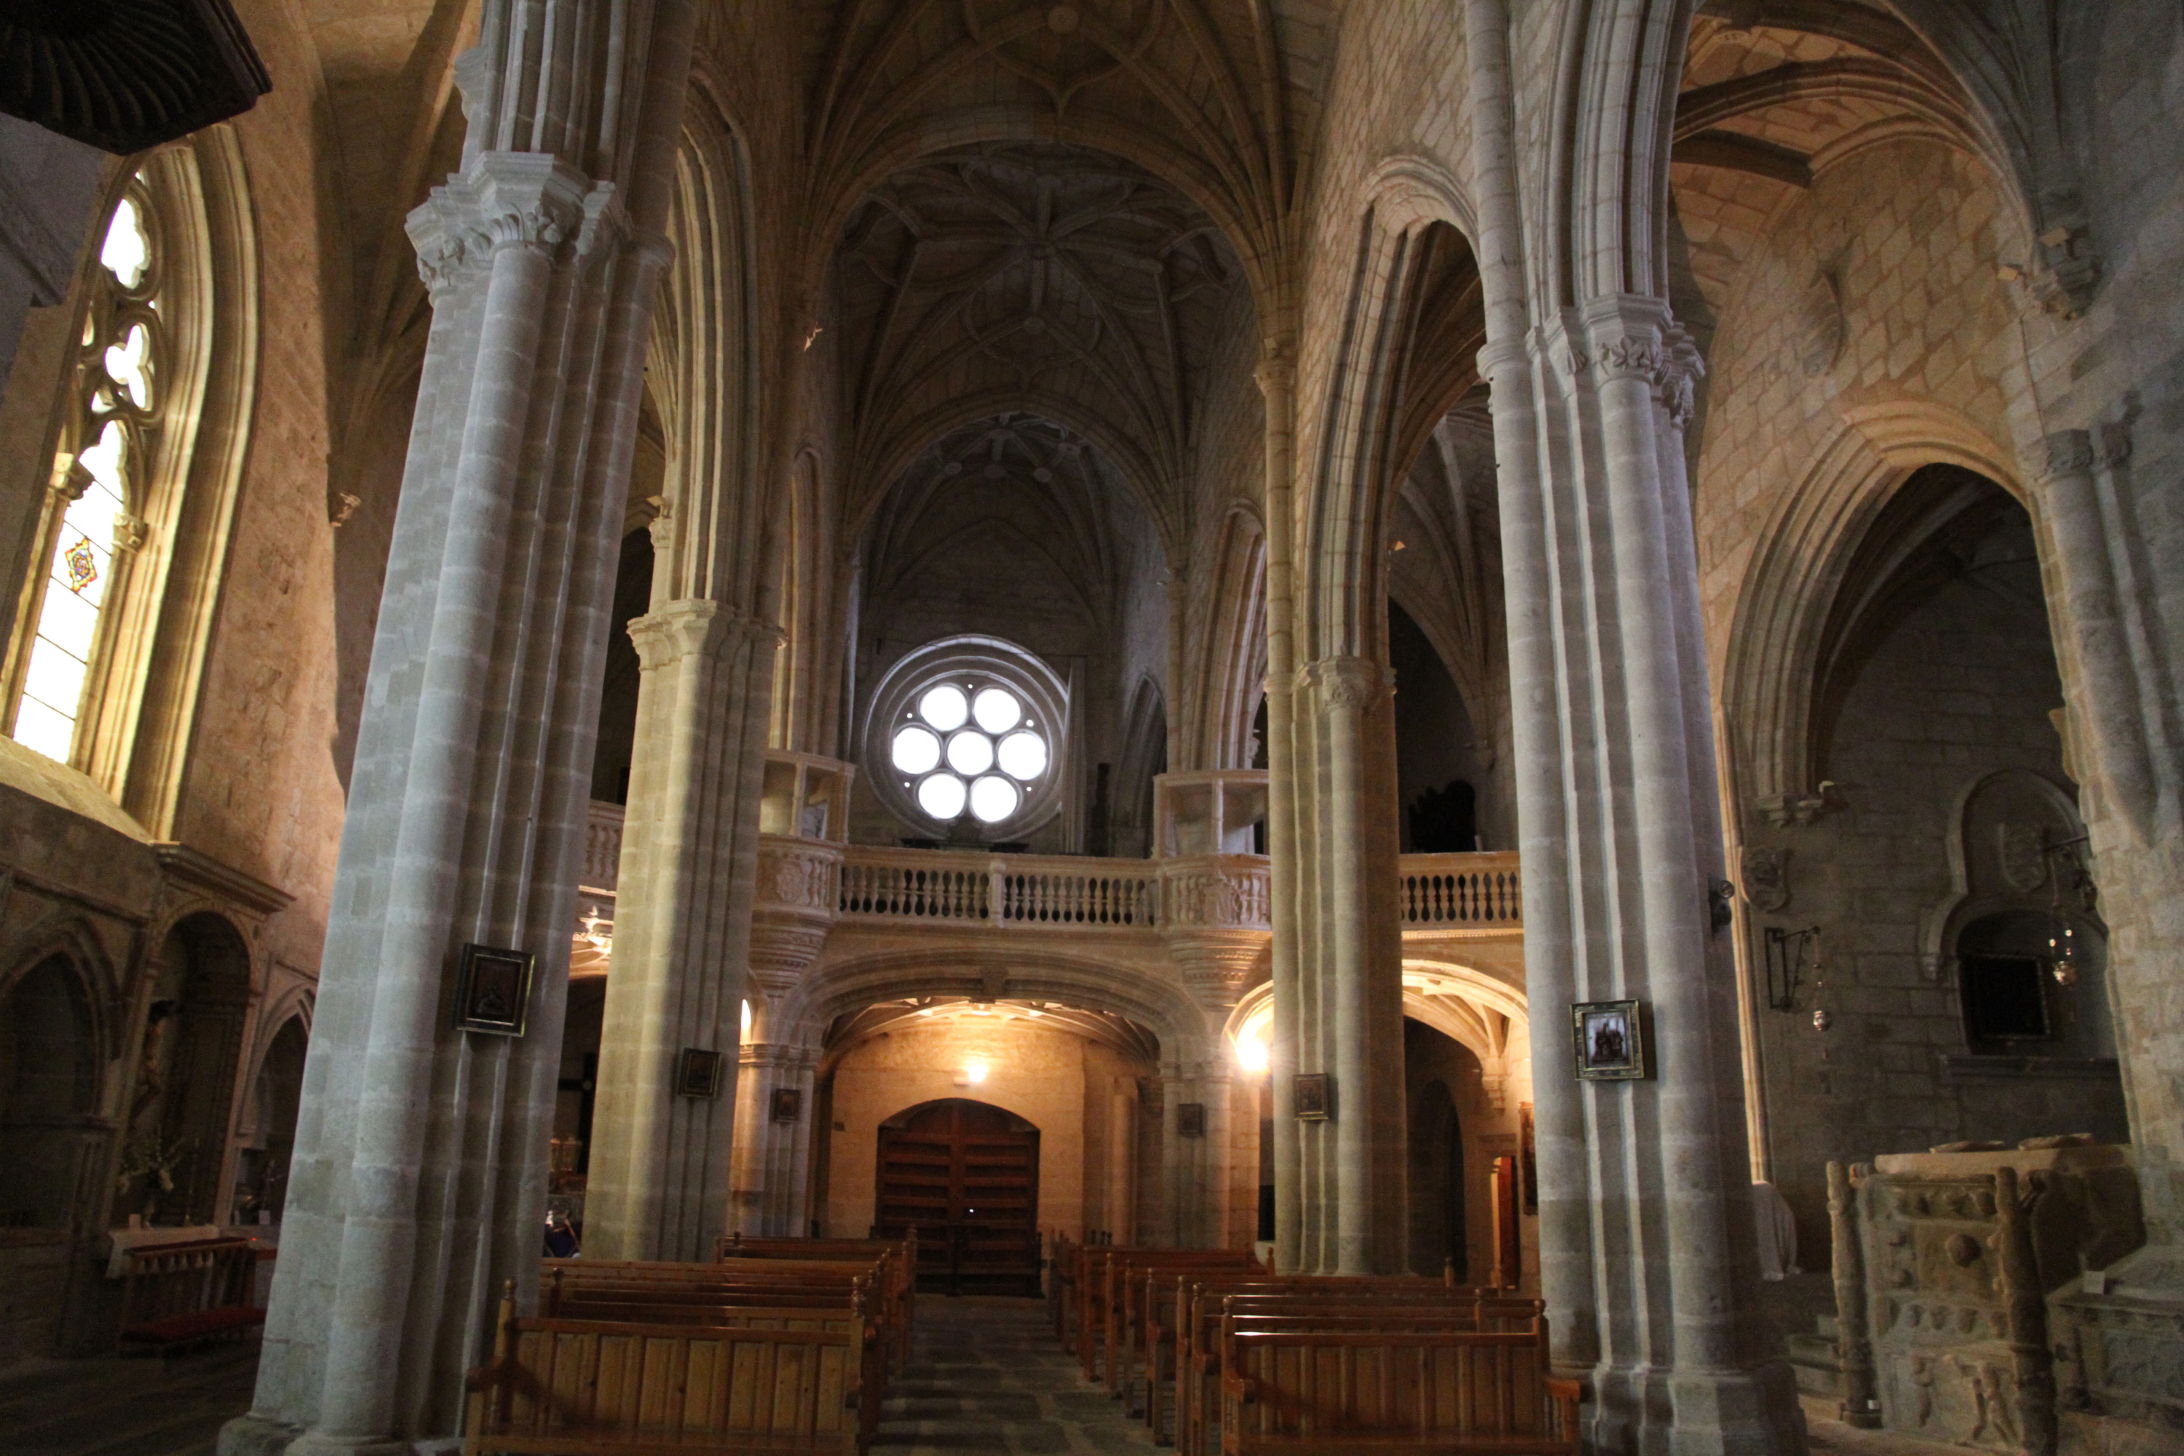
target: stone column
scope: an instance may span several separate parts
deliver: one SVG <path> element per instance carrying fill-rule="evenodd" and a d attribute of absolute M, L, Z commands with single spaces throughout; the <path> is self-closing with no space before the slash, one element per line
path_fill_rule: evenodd
<path fill-rule="evenodd" d="M 535 1286 L 569 944 L 611 591 L 652 299 L 668 252 L 660 239 L 695 18 L 688 0 L 622 0 L 555 12 L 540 43 L 533 7 L 485 0 L 477 45 L 456 67 L 472 126 L 460 171 L 410 217 L 434 311 L 360 729 L 275 1283 L 253 1411 L 222 1431 L 223 1451 L 399 1452 L 448 1443 L 459 1427 L 465 1370 L 478 1360 L 504 1281 Z M 466 942 L 536 954 L 526 1022 L 518 1037 L 456 1030 L 455 977 Z"/>
<path fill-rule="evenodd" d="M 2129 425 L 2119 419 L 2092 431 L 2066 430 L 2048 434 L 2034 519 L 2043 536 L 2043 560 L 2054 640 L 2065 689 L 2069 768 L 2081 784 L 2102 913 L 2110 928 L 2107 973 L 2148 1237 L 2147 1247 L 2113 1271 L 2110 1283 L 2138 1299 L 2159 1297 L 2172 1310 L 2184 1305 L 2184 987 L 2175 971 L 2184 952 L 2184 902 L 2175 891 L 2184 880 L 2184 697 L 2180 697 L 2173 642 L 2160 611 L 2161 563 L 2149 558 L 2152 513 L 2134 485 Z"/>
<path fill-rule="evenodd" d="M 1395 1273 L 1405 1265 L 1407 1163 L 1403 1087 L 1400 915 L 1395 900 L 1398 857 L 1392 774 L 1392 698 L 1389 672 L 1377 662 L 1355 656 L 1314 660 L 1299 675 L 1300 696 L 1316 710 L 1312 815 L 1318 829 L 1312 848 L 1316 886 L 1307 951 L 1317 966 L 1317 998 L 1308 1001 L 1319 1028 L 1320 1070 L 1330 1074 L 1333 1092 L 1330 1120 L 1318 1126 L 1325 1165 L 1319 1180 L 1319 1207 L 1306 1214 L 1307 1259 L 1317 1228 L 1318 1273 Z"/>
<path fill-rule="evenodd" d="M 586 1217 L 587 1252 L 603 1258 L 692 1260 L 711 1258 L 713 1241 L 728 1229 L 736 1066 L 746 996 L 764 745 L 778 632 L 711 600 L 662 601 L 629 628 L 641 663 L 637 740 L 619 876 L 615 957 L 605 1003 Z M 686 1047 L 720 1053 L 729 1069 L 717 1097 L 685 1096 L 676 1090 L 676 1066 Z"/>
<path fill-rule="evenodd" d="M 769 1237 L 803 1236 L 809 1233 L 808 1190 L 813 1141 L 813 1103 L 819 1054 L 809 1047 L 754 1041 L 744 1045 L 737 1112 L 730 1231 Z M 778 1092 L 792 1094 L 794 1107 L 776 1107 Z"/>
<path fill-rule="evenodd" d="M 1525 878 L 1526 942 L 1542 1184 L 1542 1274 L 1563 1367 L 1590 1368 L 1592 1439 L 1604 1449 L 1771 1451 L 1799 1449 L 1801 1424 L 1788 1369 L 1759 1318 L 1733 959 L 1710 914 L 1724 869 L 1683 439 L 1698 365 L 1695 352 L 1656 299 L 1600 298 L 1533 331 L 1523 355 L 1499 342 L 1481 356 L 1494 390 L 1497 436 L 1538 438 L 1544 455 L 1518 444 L 1501 477 Z M 1639 1082 L 1577 1082 L 1567 1020 L 1570 1002 L 1636 998 L 1651 1016 L 1653 1075 Z"/>
<path fill-rule="evenodd" d="M 1165 1176 L 1166 1243 L 1183 1248 L 1219 1247 L 1227 1217 L 1230 1077 L 1224 1060 L 1194 1057 L 1164 1064 L 1162 1072 L 1162 1164 Z M 1183 1131 L 1184 1108 L 1197 1107 L 1198 1131 L 1187 1135 Z"/>

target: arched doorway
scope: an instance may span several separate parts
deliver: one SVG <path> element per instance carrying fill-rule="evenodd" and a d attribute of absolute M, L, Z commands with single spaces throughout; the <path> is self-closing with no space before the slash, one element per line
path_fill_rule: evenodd
<path fill-rule="evenodd" d="M 880 1124 L 874 1224 L 882 1237 L 901 1237 L 915 1229 L 919 1242 L 919 1288 L 944 1293 L 1035 1294 L 1038 1288 L 1040 1251 L 1037 1227 L 1040 1132 L 1033 1125 L 995 1105 L 952 1097 L 910 1108 Z"/>

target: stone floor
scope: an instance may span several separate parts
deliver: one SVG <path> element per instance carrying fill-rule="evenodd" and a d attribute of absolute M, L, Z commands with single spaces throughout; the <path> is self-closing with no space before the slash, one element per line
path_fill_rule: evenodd
<path fill-rule="evenodd" d="M 911 1363 L 890 1389 L 874 1456 L 1013 1456 L 1018 1453 L 1155 1452 L 1143 1426 L 1079 1373 L 1077 1363 L 1056 1344 L 1044 1302 L 1000 1297 L 922 1298 L 918 1304 L 918 1327 Z M 248 1406 L 256 1359 L 256 1346 L 226 1346 L 162 1362 L 149 1358 L 43 1361 L 0 1371 L 0 1456 L 211 1456 L 220 1424 Z M 1812 1422 L 1814 1456 L 1965 1456 L 1962 1450 L 1816 1420 Z"/>
<path fill-rule="evenodd" d="M 1120 1403 L 1082 1377 L 1076 1359 L 1062 1351 L 1054 1336 L 1048 1307 L 1043 1301 L 999 1297 L 919 1298 L 912 1362 L 890 1388 L 881 1433 L 873 1450 L 892 1456 L 970 1456 L 980 1453 L 1158 1452 L 1142 1423 L 1127 1418 Z"/>
<path fill-rule="evenodd" d="M 219 1346 L 168 1359 L 141 1357 L 28 1362 L 0 1371 L 0 1452 L 8 1456 L 211 1456 L 220 1425 L 249 1406 L 258 1355 L 255 1342 Z"/>

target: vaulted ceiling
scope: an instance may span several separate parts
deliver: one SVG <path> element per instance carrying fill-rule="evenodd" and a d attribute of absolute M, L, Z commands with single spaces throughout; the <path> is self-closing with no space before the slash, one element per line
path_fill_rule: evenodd
<path fill-rule="evenodd" d="M 1248 301 L 1236 258 L 1206 215 L 1148 172 L 1108 155 L 1054 143 L 993 143 L 945 151 L 891 177 L 872 191 L 848 221 L 834 272 L 841 383 L 855 457 L 878 472 L 935 433 L 935 422 L 1004 411 L 1036 411 L 1100 442 L 1141 488 L 1159 489 L 1183 478 L 1215 340 Z"/>

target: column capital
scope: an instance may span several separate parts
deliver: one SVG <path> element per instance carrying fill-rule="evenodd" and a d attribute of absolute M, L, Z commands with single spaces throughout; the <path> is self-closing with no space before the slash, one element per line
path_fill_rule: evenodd
<path fill-rule="evenodd" d="M 1298 671 L 1297 678 L 1299 690 L 1317 694 L 1322 712 L 1364 710 L 1393 694 L 1393 674 L 1381 664 L 1369 658 L 1347 655 L 1337 655 L 1313 660 Z"/>
<path fill-rule="evenodd" d="M 478 154 L 464 171 L 432 190 L 427 199 L 409 214 L 406 227 L 418 255 L 420 274 L 435 299 L 466 278 L 481 275 L 498 252 L 514 247 L 560 261 L 579 239 L 595 243 L 603 220 L 620 214 L 611 186 L 602 187 L 558 157 L 541 153 L 490 151 Z"/>
<path fill-rule="evenodd" d="M 627 628 L 644 670 L 670 665 L 694 654 L 720 660 L 744 645 L 778 644 L 784 636 L 780 628 L 741 614 L 722 602 L 698 599 L 683 599 L 655 605 L 645 616 L 632 620 Z"/>
<path fill-rule="evenodd" d="M 2081 429 L 2066 429 L 2048 433 L 2042 440 L 2044 455 L 2042 477 L 2045 482 L 2086 475 L 2091 471 L 2095 459 L 2092 437 L 2089 431 Z"/>

